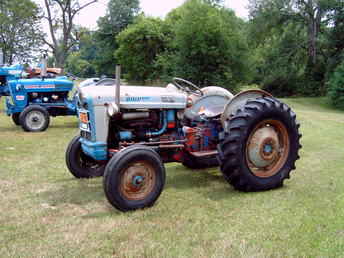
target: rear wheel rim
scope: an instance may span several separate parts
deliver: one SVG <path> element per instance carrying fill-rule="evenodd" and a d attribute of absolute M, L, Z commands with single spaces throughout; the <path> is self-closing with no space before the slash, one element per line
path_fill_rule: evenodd
<path fill-rule="evenodd" d="M 154 167 L 149 162 L 145 161 L 138 161 L 130 164 L 124 169 L 121 172 L 121 176 L 119 189 L 122 196 L 128 200 L 137 201 L 146 199 L 150 195 L 154 188 L 157 179 Z"/>
<path fill-rule="evenodd" d="M 26 121 L 27 126 L 32 130 L 39 130 L 43 127 L 46 120 L 45 116 L 42 112 L 38 111 L 32 111 L 28 113 L 25 119 Z"/>
<path fill-rule="evenodd" d="M 287 161 L 290 149 L 290 141 L 287 129 L 281 121 L 272 119 L 268 119 L 259 123 L 251 132 L 246 145 L 246 160 L 248 164 L 248 167 L 255 176 L 262 178 L 267 178 L 276 175 Z"/>

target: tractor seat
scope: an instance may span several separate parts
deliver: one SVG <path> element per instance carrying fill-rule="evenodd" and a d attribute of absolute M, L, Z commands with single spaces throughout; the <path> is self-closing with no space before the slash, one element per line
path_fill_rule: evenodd
<path fill-rule="evenodd" d="M 210 119 L 211 118 L 216 118 L 222 114 L 226 105 L 233 97 L 233 96 L 230 92 L 223 88 L 215 86 L 212 86 L 201 89 L 204 95 L 202 97 L 194 98 L 193 99 L 194 104 L 189 108 L 185 109 L 185 117 L 193 121 L 202 121 L 202 118 Z"/>

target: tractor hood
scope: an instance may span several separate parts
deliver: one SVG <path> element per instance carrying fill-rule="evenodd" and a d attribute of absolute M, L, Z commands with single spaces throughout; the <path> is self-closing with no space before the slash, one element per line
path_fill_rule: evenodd
<path fill-rule="evenodd" d="M 50 90 L 51 91 L 70 91 L 73 87 L 73 82 L 63 77 L 59 78 L 47 79 L 25 79 L 13 80 L 9 81 L 9 85 L 12 87 L 16 87 L 18 89 L 24 89 L 30 92 L 31 91 L 38 92 Z"/>
<path fill-rule="evenodd" d="M 120 91 L 120 107 L 128 109 L 183 109 L 186 107 L 187 99 L 187 95 L 184 93 L 179 91 L 172 87 L 157 87 L 135 86 L 121 86 Z M 103 106 L 107 104 L 115 102 L 115 85 L 107 86 L 94 85 L 78 89 L 80 93 L 79 98 L 83 101 L 92 101 L 92 104 L 96 106 Z"/>

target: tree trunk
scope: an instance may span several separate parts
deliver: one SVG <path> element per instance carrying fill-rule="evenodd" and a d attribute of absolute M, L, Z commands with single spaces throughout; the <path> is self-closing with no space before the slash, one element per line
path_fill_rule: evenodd
<path fill-rule="evenodd" d="M 316 25 L 313 19 L 312 19 L 309 24 L 308 33 L 308 46 L 309 58 L 311 62 L 311 64 L 315 65 L 317 60 L 317 36 Z"/>
<path fill-rule="evenodd" d="M 307 10 L 308 16 L 308 48 L 310 63 L 313 65 L 315 65 L 317 61 L 317 41 L 321 25 L 321 22 L 323 11 L 319 5 L 314 3 L 313 0 L 308 0 Z"/>
<path fill-rule="evenodd" d="M 67 57 L 67 53 L 62 50 L 55 50 L 53 53 L 55 60 L 55 67 L 61 68 L 64 69 L 65 63 Z"/>

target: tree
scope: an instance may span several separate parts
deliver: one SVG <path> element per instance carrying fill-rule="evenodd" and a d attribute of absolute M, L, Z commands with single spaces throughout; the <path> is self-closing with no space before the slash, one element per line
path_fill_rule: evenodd
<path fill-rule="evenodd" d="M 200 86 L 213 85 L 219 85 L 234 91 L 238 89 L 239 84 L 247 80 L 250 70 L 248 66 L 248 47 L 243 32 L 244 22 L 235 16 L 234 12 L 228 9 L 211 5 L 201 0 L 189 0 L 180 8 L 175 11 L 168 19 L 175 18 L 174 33 L 172 37 L 173 59 L 169 61 L 174 63 L 174 74 L 192 81 Z"/>
<path fill-rule="evenodd" d="M 67 72 L 71 73 L 76 76 L 84 78 L 89 77 L 96 77 L 95 62 L 95 58 L 99 50 L 95 36 L 94 37 L 95 33 L 91 31 L 86 28 L 78 28 L 79 34 L 79 38 L 78 43 L 70 54 L 67 59 L 65 68 Z"/>
<path fill-rule="evenodd" d="M 334 73 L 332 74 L 328 83 L 328 89 L 329 87 L 328 95 L 333 105 L 339 108 L 344 109 L 344 60 L 336 69 Z"/>
<path fill-rule="evenodd" d="M 342 1 L 338 0 L 250 0 L 250 4 L 251 28 L 253 28 L 253 41 L 255 41 L 256 46 L 263 45 L 273 37 L 277 30 L 279 35 L 283 35 L 286 29 L 291 25 L 298 30 L 295 31 L 298 41 L 298 48 L 300 53 L 306 51 L 305 61 L 299 60 L 307 65 L 303 72 L 303 85 L 302 94 L 323 94 L 325 91 L 325 84 L 329 53 L 332 52 L 329 48 L 328 39 L 328 32 L 333 25 L 332 10 L 334 4 L 339 4 L 343 7 Z"/>
<path fill-rule="evenodd" d="M 66 71 L 67 71 L 72 74 L 82 78 L 93 77 L 94 77 L 95 73 L 94 67 L 93 67 L 91 63 L 84 59 L 80 56 L 80 52 L 74 52 L 69 55 L 66 61 Z"/>
<path fill-rule="evenodd" d="M 136 21 L 136 23 L 131 25 L 125 30 L 118 35 L 117 39 L 119 46 L 118 50 L 116 52 L 116 56 L 119 62 L 123 65 L 125 73 L 127 79 L 135 81 L 142 81 L 158 79 L 160 75 L 160 71 L 156 69 L 155 63 L 159 54 L 164 52 L 166 44 L 166 38 L 163 32 L 163 22 L 161 19 L 157 18 L 146 17 L 142 15 Z"/>
<path fill-rule="evenodd" d="M 40 19 L 38 6 L 30 0 L 1 0 L 0 5 L 0 48 L 2 48 L 7 63 L 12 64 L 15 60 L 24 62 L 33 57 L 34 50 L 39 48 L 41 44 L 40 37 L 41 33 L 41 29 L 39 25 Z"/>
<path fill-rule="evenodd" d="M 97 40 L 97 46 L 96 46 L 99 50 L 96 57 L 95 62 L 97 72 L 101 74 L 114 75 L 115 73 L 116 62 L 114 54 L 117 48 L 118 48 L 118 44 L 116 40 L 116 36 L 122 31 L 130 24 L 133 23 L 134 19 L 137 15 L 140 9 L 138 0 L 110 0 L 107 7 L 107 14 L 103 17 L 99 18 L 98 23 L 99 28 L 94 36 Z"/>
<path fill-rule="evenodd" d="M 135 23 L 119 34 L 117 39 L 120 47 L 116 53 L 119 60 L 123 65 L 127 79 L 144 81 L 149 80 L 164 80 L 173 76 L 183 77 L 201 86 L 212 85 L 220 85 L 235 91 L 242 82 L 246 80 L 249 73 L 247 49 L 245 38 L 241 32 L 244 22 L 235 16 L 232 11 L 204 0 L 188 0 L 185 4 L 171 12 L 165 21 L 158 19 L 141 16 Z"/>
<path fill-rule="evenodd" d="M 331 26 L 328 26 L 328 35 L 326 38 L 328 42 L 328 53 L 329 57 L 328 72 L 329 76 L 334 70 L 342 61 L 344 57 L 344 6 L 342 2 L 333 0 L 333 2 L 329 1 L 330 6 L 329 7 L 330 12 L 328 16 L 329 21 L 331 22 Z"/>
<path fill-rule="evenodd" d="M 304 34 L 299 32 L 300 28 L 297 24 L 289 24 L 284 27 L 282 32 L 278 29 L 276 30 L 272 30 L 269 39 L 267 40 L 257 48 L 255 58 L 257 58 L 256 63 L 257 70 L 255 76 L 256 83 L 260 83 L 263 89 L 277 96 L 291 96 L 297 94 L 304 93 L 305 89 L 304 80 L 305 80 L 304 76 L 307 63 L 307 51 L 299 47 L 299 43 L 304 39 Z"/>
<path fill-rule="evenodd" d="M 73 0 L 44 0 L 45 14 L 45 18 L 48 22 L 49 27 L 49 31 L 51 38 L 51 42 L 44 37 L 43 39 L 45 43 L 49 46 L 52 51 L 53 55 L 55 59 L 56 66 L 64 68 L 65 63 L 66 59 L 71 50 L 75 45 L 77 41 L 78 37 L 78 33 L 72 29 L 76 28 L 75 27 L 73 22 L 77 14 L 85 8 L 98 1 L 96 0 L 89 0 L 85 1 Z"/>

